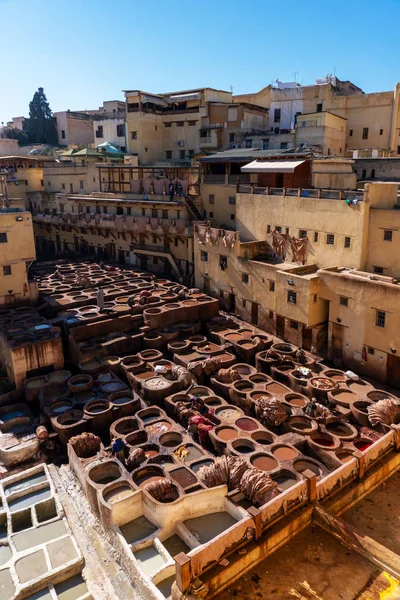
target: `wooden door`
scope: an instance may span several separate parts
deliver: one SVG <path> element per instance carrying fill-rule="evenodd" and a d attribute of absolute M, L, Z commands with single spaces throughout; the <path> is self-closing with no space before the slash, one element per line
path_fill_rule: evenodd
<path fill-rule="evenodd" d="M 205 294 L 210 294 L 210 278 L 205 276 L 204 275 L 203 289 Z"/>
<path fill-rule="evenodd" d="M 312 339 L 312 328 L 303 328 L 303 336 L 302 347 L 304 350 L 311 351 Z"/>
<path fill-rule="evenodd" d="M 124 265 L 125 263 L 125 251 L 123 250 L 119 250 L 118 253 L 118 260 L 119 264 Z"/>
<path fill-rule="evenodd" d="M 253 302 L 252 301 L 251 316 L 251 324 L 254 325 L 258 325 L 258 320 L 259 306 L 257 303 Z"/>
<path fill-rule="evenodd" d="M 276 322 L 276 335 L 281 338 L 283 339 L 284 338 L 285 328 L 285 320 L 283 316 L 277 315 Z"/>
<path fill-rule="evenodd" d="M 342 359 L 343 347 L 343 326 L 333 323 L 332 326 L 332 359 Z"/>
<path fill-rule="evenodd" d="M 400 357 L 395 355 L 390 354 L 387 358 L 387 382 L 392 385 L 400 388 Z"/>

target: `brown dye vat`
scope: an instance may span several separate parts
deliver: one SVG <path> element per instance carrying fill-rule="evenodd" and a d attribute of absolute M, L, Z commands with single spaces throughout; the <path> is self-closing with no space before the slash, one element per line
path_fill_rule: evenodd
<path fill-rule="evenodd" d="M 265 385 L 268 391 L 272 394 L 282 394 L 286 392 L 287 392 L 287 388 L 280 384 L 276 382 L 273 382 Z"/>
<path fill-rule="evenodd" d="M 354 435 L 355 433 L 350 426 L 345 423 L 338 421 L 333 421 L 335 422 L 328 423 L 326 426 L 327 430 L 334 435 L 341 437 L 350 437 Z"/>
<path fill-rule="evenodd" d="M 235 425 L 239 428 L 244 431 L 253 431 L 258 429 L 260 427 L 253 420 L 245 417 L 243 417 L 238 419 L 235 423 Z"/>
<path fill-rule="evenodd" d="M 289 395 L 284 399 L 292 406 L 303 408 L 307 405 L 307 400 L 301 396 Z"/>
<path fill-rule="evenodd" d="M 278 467 L 278 461 L 271 457 L 267 455 L 257 455 L 251 459 L 251 463 L 254 467 L 267 472 L 274 470 Z"/>
<path fill-rule="evenodd" d="M 146 379 L 151 377 L 154 376 L 154 371 L 152 370 L 149 370 L 140 372 L 134 374 L 134 377 L 140 379 Z"/>
<path fill-rule="evenodd" d="M 245 439 L 236 439 L 232 445 L 233 449 L 237 452 L 243 454 L 249 454 L 255 451 L 255 447 L 249 440 Z"/>
<path fill-rule="evenodd" d="M 373 442 L 369 440 L 365 439 L 361 439 L 355 442 L 354 441 L 354 446 L 359 450 L 362 452 L 363 452 L 371 446 Z"/>
<path fill-rule="evenodd" d="M 250 395 L 252 399 L 256 401 L 260 399 L 260 398 L 264 396 L 269 397 L 271 393 L 259 391 L 257 392 L 252 392 Z"/>
<path fill-rule="evenodd" d="M 341 403 L 346 404 L 344 405 L 349 406 L 358 400 L 358 396 L 354 393 L 350 391 L 342 390 L 344 391 L 339 391 L 336 393 L 332 395 L 334 399 Z"/>
<path fill-rule="evenodd" d="M 279 460 L 282 461 L 291 461 L 297 457 L 299 453 L 295 449 L 288 446 L 280 446 L 272 450 L 273 455 Z"/>
<path fill-rule="evenodd" d="M 313 437 L 312 440 L 315 443 L 321 446 L 326 447 L 333 447 L 335 444 L 333 440 L 331 440 L 328 436 L 326 437 Z"/>
<path fill-rule="evenodd" d="M 361 381 L 351 381 L 353 382 L 348 382 L 347 385 L 352 392 L 359 394 L 364 393 L 371 388 L 370 387 L 369 385 Z"/>
<path fill-rule="evenodd" d="M 238 437 L 238 433 L 235 429 L 228 427 L 224 427 L 220 429 L 219 429 L 217 433 L 217 437 L 224 441 L 229 441 L 234 439 Z"/>
<path fill-rule="evenodd" d="M 243 339 L 243 336 L 241 334 L 237 333 L 230 333 L 223 336 L 227 339 L 228 339 L 233 342 L 238 341 Z"/>
<path fill-rule="evenodd" d="M 104 499 L 107 503 L 112 504 L 120 501 L 124 499 L 133 495 L 134 491 L 128 485 L 122 484 L 122 485 L 114 488 L 104 493 Z"/>
<path fill-rule="evenodd" d="M 336 382 L 345 382 L 347 378 L 344 374 L 339 371 L 329 370 L 325 371 L 325 376 Z"/>
<path fill-rule="evenodd" d="M 170 430 L 172 427 L 171 423 L 167 421 L 161 421 L 145 426 L 145 430 L 149 433 L 158 434 L 164 433 Z"/>
<path fill-rule="evenodd" d="M 169 473 L 172 479 L 178 483 L 183 488 L 190 487 L 188 486 L 192 485 L 197 482 L 197 478 L 189 471 L 186 468 L 182 467 L 175 470 L 170 471 Z"/>
<path fill-rule="evenodd" d="M 149 458 L 153 457 L 158 455 L 158 451 L 156 450 L 146 450 L 145 453 L 146 457 Z"/>

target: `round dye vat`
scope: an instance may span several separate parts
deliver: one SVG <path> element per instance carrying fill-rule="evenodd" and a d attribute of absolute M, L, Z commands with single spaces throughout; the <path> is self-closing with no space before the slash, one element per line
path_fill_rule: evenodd
<path fill-rule="evenodd" d="M 224 337 L 229 340 L 235 342 L 243 339 L 243 337 L 241 334 L 237 333 L 229 333 L 231 334 L 226 334 Z"/>
<path fill-rule="evenodd" d="M 332 394 L 335 400 L 336 401 L 347 406 L 349 406 L 355 402 L 358 398 L 357 394 L 354 393 L 350 391 L 342 390 L 338 390 L 336 393 Z"/>
<path fill-rule="evenodd" d="M 353 430 L 348 424 L 338 421 L 334 421 L 326 425 L 326 429 L 332 434 L 344 438 L 351 437 L 357 435 L 357 431 Z"/>
<path fill-rule="evenodd" d="M 266 455 L 257 455 L 251 459 L 251 463 L 254 467 L 266 472 L 272 471 L 278 467 L 278 461 L 274 458 L 270 456 Z"/>
<path fill-rule="evenodd" d="M 349 451 L 342 451 L 340 452 L 336 452 L 336 455 L 339 460 L 344 463 L 349 462 L 353 457 L 352 453 Z"/>
<path fill-rule="evenodd" d="M 152 370 L 149 370 L 140 372 L 134 374 L 134 377 L 138 379 L 147 379 L 154 376 L 154 371 Z"/>
<path fill-rule="evenodd" d="M 281 473 L 272 478 L 277 482 L 278 486 L 281 491 L 285 491 L 292 487 L 298 483 L 297 479 L 294 478 L 293 475 L 285 473 Z"/>
<path fill-rule="evenodd" d="M 244 431 L 253 431 L 258 429 L 259 427 L 256 422 L 249 418 L 243 417 L 238 419 L 235 423 L 235 425 Z"/>
<path fill-rule="evenodd" d="M 236 408 L 229 408 L 225 407 L 220 410 L 216 410 L 215 412 L 215 416 L 222 421 L 227 421 L 232 422 L 239 418 L 242 413 Z"/>
<path fill-rule="evenodd" d="M 332 447 L 335 445 L 334 441 L 327 436 L 328 437 L 313 437 L 312 440 L 315 443 L 321 446 L 326 447 Z"/>
<path fill-rule="evenodd" d="M 273 454 L 278 460 L 283 461 L 290 461 L 294 459 L 298 456 L 298 452 L 295 449 L 288 446 L 280 446 L 272 450 Z"/>
<path fill-rule="evenodd" d="M 308 470 L 312 471 L 315 475 L 319 476 L 321 473 L 321 469 L 314 462 L 304 459 L 300 459 L 296 461 L 295 461 L 293 466 L 297 473 L 302 473 L 307 470 Z"/>
<path fill-rule="evenodd" d="M 302 408 L 306 406 L 308 401 L 304 398 L 300 396 L 292 395 L 286 395 L 285 399 L 291 406 L 298 407 Z"/>
<path fill-rule="evenodd" d="M 135 481 L 136 484 L 141 488 L 148 484 L 153 483 L 160 480 L 164 478 L 165 477 L 160 475 L 156 476 L 148 475 L 149 476 L 144 476 Z"/>
<path fill-rule="evenodd" d="M 369 448 L 372 444 L 373 442 L 369 440 L 365 439 L 361 439 L 355 442 L 354 441 L 354 446 L 359 450 L 362 452 L 363 452 Z"/>
<path fill-rule="evenodd" d="M 134 492 L 129 486 L 125 485 L 121 485 L 108 491 L 104 495 L 104 499 L 107 503 L 112 504 L 120 501 L 126 498 L 131 496 Z"/>
<path fill-rule="evenodd" d="M 370 386 L 366 383 L 360 380 L 361 381 L 352 381 L 347 383 L 347 385 L 351 391 L 352 391 L 358 394 L 363 393 L 370 389 Z"/>
<path fill-rule="evenodd" d="M 273 394 L 282 394 L 288 392 L 287 388 L 280 384 L 276 382 L 272 382 L 266 386 L 269 393 Z"/>
<path fill-rule="evenodd" d="M 145 456 L 148 458 L 150 458 L 158 455 L 158 451 L 156 450 L 146 450 L 145 452 Z"/>
<path fill-rule="evenodd" d="M 146 426 L 145 425 L 145 430 L 149 433 L 157 434 L 164 433 L 170 430 L 172 427 L 171 423 L 167 421 L 158 421 L 158 422 L 150 424 Z"/>
<path fill-rule="evenodd" d="M 119 397 L 115 398 L 112 400 L 112 404 L 117 405 L 122 405 L 128 403 L 132 401 L 132 397 L 126 396 L 127 397 L 122 396 L 124 397 Z"/>
<path fill-rule="evenodd" d="M 228 427 L 223 427 L 217 431 L 217 437 L 224 441 L 229 441 L 234 439 L 238 437 L 238 433 L 235 429 Z"/>
<path fill-rule="evenodd" d="M 240 363 L 238 364 L 233 366 L 233 368 L 234 370 L 242 375 L 247 375 L 251 373 L 251 367 L 246 364 L 242 364 Z"/>

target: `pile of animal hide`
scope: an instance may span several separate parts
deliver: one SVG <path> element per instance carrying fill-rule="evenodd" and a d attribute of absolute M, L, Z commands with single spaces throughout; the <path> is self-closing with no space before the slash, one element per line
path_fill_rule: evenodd
<path fill-rule="evenodd" d="M 392 399 L 387 398 L 378 401 L 371 405 L 367 407 L 368 417 L 370 422 L 373 427 L 380 424 L 390 425 L 398 422 L 400 418 L 400 406 Z"/>
<path fill-rule="evenodd" d="M 255 405 L 255 412 L 257 417 L 262 424 L 266 426 L 272 426 L 277 427 L 287 420 L 289 415 L 283 406 L 281 402 L 274 397 L 262 396 L 257 401 Z"/>

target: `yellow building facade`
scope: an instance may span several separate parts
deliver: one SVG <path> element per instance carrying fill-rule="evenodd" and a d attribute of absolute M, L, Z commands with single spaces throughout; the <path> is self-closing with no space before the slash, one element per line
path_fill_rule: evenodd
<path fill-rule="evenodd" d="M 344 191 L 315 190 L 316 197 L 261 193 L 236 194 L 236 217 L 237 231 L 231 232 L 218 229 L 208 229 L 205 223 L 197 225 L 194 240 L 196 285 L 219 298 L 226 309 L 233 310 L 242 318 L 305 349 L 321 353 L 354 368 L 359 355 L 365 355 L 364 346 L 369 348 L 369 357 L 375 349 L 386 354 L 374 369 L 374 376 L 381 380 L 395 380 L 398 375 L 387 347 L 400 347 L 400 329 L 386 326 L 385 333 L 377 326 L 379 337 L 370 336 L 365 325 L 360 325 L 362 318 L 371 321 L 374 309 L 388 314 L 387 322 L 396 327 L 395 307 L 394 300 L 383 302 L 381 295 L 388 289 L 393 290 L 393 299 L 398 293 L 397 279 L 381 277 L 378 271 L 373 274 L 365 274 L 371 263 L 379 259 L 393 275 L 400 265 L 398 258 L 393 257 L 397 232 L 391 219 L 393 213 L 397 214 L 397 184 L 366 184 L 364 191 L 349 194 Z M 348 318 L 339 357 L 332 352 L 339 323 L 335 320 L 342 317 L 335 309 L 352 296 L 343 289 L 353 281 L 360 286 L 353 305 L 360 314 L 357 319 Z M 306 237 L 306 250 L 300 261 L 293 248 Z M 284 242 L 279 251 L 274 241 L 278 236 Z M 385 223 L 392 223 L 392 229 L 385 229 Z M 357 279 L 353 272 L 365 273 Z M 372 307 L 370 313 L 365 312 L 367 306 Z M 384 344 L 382 337 L 390 333 Z M 389 376 L 389 367 L 393 373 Z"/>

